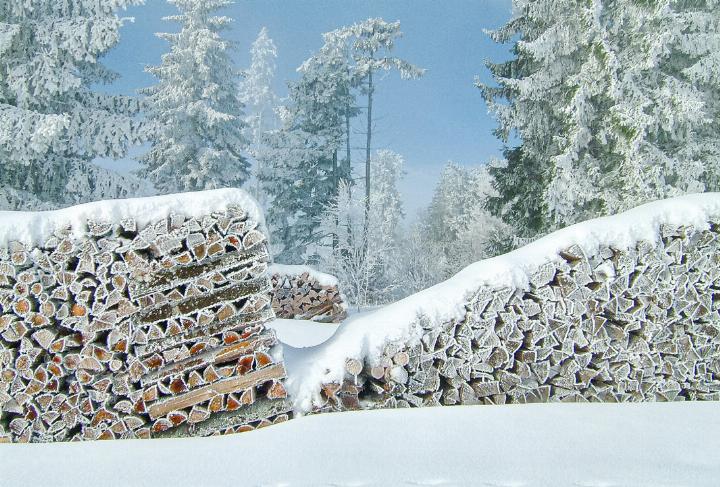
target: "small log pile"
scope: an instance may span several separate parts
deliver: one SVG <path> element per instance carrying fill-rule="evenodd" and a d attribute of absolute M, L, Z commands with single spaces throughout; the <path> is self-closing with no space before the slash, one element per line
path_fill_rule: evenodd
<path fill-rule="evenodd" d="M 272 307 L 277 318 L 307 320 L 329 323 L 338 323 L 346 318 L 346 305 L 340 292 L 337 280 L 331 276 L 312 271 L 302 266 L 293 266 L 284 265 L 270 267 L 272 289 Z"/>
<path fill-rule="evenodd" d="M 245 431 L 288 419 L 289 408 L 283 383 L 286 371 L 273 346 L 277 343 L 273 332 L 263 327 L 272 317 L 265 236 L 242 207 L 232 206 L 196 219 L 171 214 L 141 228 L 132 217 L 118 222 L 88 221 L 82 237 L 76 238 L 72 228 L 59 228 L 35 248 L 17 241 L 0 250 L 0 442 L 39 442 L 188 435 L 208 435 Z"/>
<path fill-rule="evenodd" d="M 425 317 L 417 320 L 421 338 L 410 345 L 389 343 L 379 361 L 368 363 L 348 358 L 344 382 L 325 384 L 322 394 L 326 402 L 317 411 L 388 407 L 410 407 L 467 404 L 495 404 L 541 402 L 598 402 L 720 400 L 720 227 L 714 223 L 709 230 L 668 226 L 661 227 L 661 240 L 655 245 L 642 241 L 627 251 L 604 246 L 589 256 L 578 245 L 563 250 L 556 261 L 538 267 L 527 288 L 478 289 L 466 305 L 465 318 L 438 324 Z"/>

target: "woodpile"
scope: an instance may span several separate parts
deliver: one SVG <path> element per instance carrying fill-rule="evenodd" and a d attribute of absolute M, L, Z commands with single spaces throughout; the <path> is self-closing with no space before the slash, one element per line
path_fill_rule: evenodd
<path fill-rule="evenodd" d="M 307 320 L 330 323 L 338 323 L 346 318 L 346 305 L 339 289 L 337 279 L 329 275 L 320 273 L 303 266 L 274 265 L 270 268 L 272 288 L 272 307 L 277 318 Z"/>
<path fill-rule="evenodd" d="M 528 288 L 479 289 L 466 304 L 465 318 L 438 324 L 425 317 L 417 319 L 423 333 L 415 345 L 389 343 L 378 361 L 369 364 L 348 358 L 344 383 L 325 384 L 322 393 L 326 403 L 316 411 L 387 407 L 412 407 L 464 404 L 496 404 L 561 401 L 566 402 L 598 402 L 720 400 L 720 228 L 715 224 L 708 230 L 663 225 L 658 244 L 643 242 L 626 251 L 604 246 L 589 256 L 578 245 L 563 250 L 556 262 L 543 264 L 532 276 Z"/>
<path fill-rule="evenodd" d="M 286 369 L 273 348 L 277 339 L 264 325 L 272 316 L 265 235 L 242 207 L 232 206 L 196 219 L 173 214 L 141 227 L 132 217 L 118 222 L 87 221 L 83 237 L 77 238 L 72 228 L 60 228 L 35 247 L 14 241 L 0 250 L 0 442 L 38 442 L 152 437 L 174 435 L 208 435 L 245 431 L 288 419 L 289 408 L 283 383 Z"/>

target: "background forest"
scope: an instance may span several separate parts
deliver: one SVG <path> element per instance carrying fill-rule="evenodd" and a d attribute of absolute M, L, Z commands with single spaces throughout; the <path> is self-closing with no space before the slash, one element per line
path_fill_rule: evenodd
<path fill-rule="evenodd" d="M 388 74 L 418 84 L 429 67 L 396 55 L 396 44 L 418 42 L 402 32 L 401 22 L 371 17 L 318 35 L 320 47 L 299 66 L 283 97 L 274 92 L 277 63 L 283 58 L 265 27 L 249 47 L 228 41 L 230 0 L 168 0 L 177 13 L 166 18 L 167 33 L 158 34 L 168 47 L 159 64 L 146 68 L 156 82 L 131 97 L 103 89 L 119 76 L 103 64 L 103 58 L 122 41 L 123 9 L 142 3 L 136 0 L 5 0 L 0 5 L 0 208 L 14 210 L 50 209 L 93 200 L 231 187 L 249 190 L 264 207 L 277 263 L 309 264 L 339 277 L 346 296 L 358 307 L 390 302 L 445 279 L 470 263 L 508 251 L 563 226 L 626 209 L 648 201 L 688 193 L 718 190 L 720 179 L 720 2 L 712 0 L 513 0 L 507 23 L 485 34 L 508 51 L 507 60 L 477 65 L 477 74 L 490 72 L 491 77 L 468 79 L 486 103 L 465 107 L 469 112 L 489 109 L 496 122 L 494 134 L 504 146 L 503 156 L 473 167 L 447 162 L 432 192 L 431 203 L 418 215 L 406 215 L 399 183 L 409 162 L 398 151 L 376 145 L 378 92 L 385 89 Z M 134 150 L 139 166 L 131 172 L 115 171 L 96 163 L 100 159 L 123 159 Z M 249 49 L 250 65 L 236 66 L 234 52 Z"/>

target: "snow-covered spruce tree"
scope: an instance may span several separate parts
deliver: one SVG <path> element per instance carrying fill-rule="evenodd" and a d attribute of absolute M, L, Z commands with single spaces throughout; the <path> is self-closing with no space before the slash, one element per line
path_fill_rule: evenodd
<path fill-rule="evenodd" d="M 142 167 L 138 173 L 150 179 L 161 193 L 202 190 L 223 187 L 240 187 L 249 178 L 249 164 L 244 154 L 248 140 L 243 136 L 244 122 L 243 106 L 238 97 L 238 72 L 234 69 L 230 56 L 231 43 L 219 35 L 233 22 L 229 17 L 214 15 L 218 10 L 231 4 L 230 0 L 167 0 L 179 9 L 179 14 L 164 18 L 182 25 L 180 33 L 160 33 L 156 35 L 170 43 L 170 52 L 163 54 L 161 65 L 147 68 L 159 81 L 156 85 L 140 91 L 147 96 L 148 118 L 153 124 L 152 147 L 140 160 Z"/>
<path fill-rule="evenodd" d="M 505 137 L 515 129 L 522 140 L 521 151 L 507 153 L 511 180 L 542 181 L 542 195 L 536 183 L 519 192 L 510 185 L 500 186 L 501 200 L 495 207 L 517 215 L 525 214 L 529 200 L 542 215 L 530 217 L 544 222 L 546 229 L 637 205 L 643 201 L 716 188 L 719 173 L 718 86 L 719 57 L 716 49 L 720 19 L 717 2 L 668 0 L 640 2 L 630 0 L 579 2 L 569 0 L 532 2 L 515 0 L 511 22 L 491 35 L 498 42 L 508 42 L 518 36 L 514 48 L 515 58 L 505 64 L 489 65 L 500 87 L 480 86 L 499 123 L 498 133 Z M 502 181 L 502 175 L 495 173 L 496 181 Z"/>
<path fill-rule="evenodd" d="M 398 252 L 398 236 L 397 229 L 403 214 L 401 199 L 397 186 L 403 172 L 403 157 L 391 151 L 381 150 L 373 154 L 372 175 L 376 182 L 371 193 L 368 238 L 365 240 L 365 198 L 361 191 L 346 181 L 340 182 L 338 195 L 324 215 L 321 227 L 326 234 L 335 236 L 336 241 L 328 254 L 323 254 L 322 267 L 338 276 L 345 292 L 352 303 L 359 307 L 390 302 L 394 297 L 392 292 L 402 284 L 394 279 L 393 269 Z"/>
<path fill-rule="evenodd" d="M 366 204 L 369 204 L 372 186 L 371 155 L 373 122 L 373 98 L 375 87 L 374 74 L 378 71 L 384 71 L 397 70 L 403 79 L 416 79 L 424 74 L 424 69 L 419 68 L 404 60 L 391 55 L 397 39 L 401 37 L 400 22 L 388 22 L 380 18 L 370 18 L 364 21 L 335 31 L 335 35 L 339 38 L 347 38 L 350 46 L 350 54 L 354 61 L 352 72 L 356 84 L 367 98 L 366 155 L 365 182 Z M 366 205 L 366 213 L 370 211 L 370 207 Z"/>
<path fill-rule="evenodd" d="M 428 242 L 432 242 L 432 247 L 438 247 L 443 250 L 448 264 L 447 269 L 448 275 L 438 276 L 438 281 L 448 277 L 471 263 L 496 255 L 502 250 L 503 239 L 508 238 L 508 228 L 500 219 L 492 215 L 486 208 L 487 200 L 496 194 L 486 166 L 474 168 L 465 168 L 450 161 L 444 168 L 430 204 L 424 222 L 424 227 Z"/>
<path fill-rule="evenodd" d="M 397 185 L 404 175 L 404 160 L 402 156 L 390 150 L 378 150 L 373 155 L 371 162 L 371 177 L 374 182 L 370 198 L 371 215 L 375 238 L 383 239 L 383 246 L 388 247 L 395 244 L 397 227 L 403 217 L 402 198 Z"/>
<path fill-rule="evenodd" d="M 299 68 L 300 80 L 289 85 L 289 105 L 282 110 L 283 125 L 281 129 L 267 134 L 262 149 L 257 156 L 261 169 L 259 176 L 263 192 L 269 199 L 267 215 L 274 241 L 280 247 L 275 259 L 287 263 L 314 262 L 321 247 L 331 245 L 326 234 L 319 230 L 318 223 L 331 202 L 336 198 L 340 181 L 350 179 L 349 165 L 340 163 L 338 154 L 344 142 L 348 110 L 355 112 L 355 101 L 351 88 L 346 55 L 342 45 L 333 37 L 326 36 L 325 45 Z"/>
<path fill-rule="evenodd" d="M 522 146 L 504 149 L 504 159 L 490 161 L 486 167 L 495 191 L 487 196 L 485 206 L 492 214 L 507 224 L 507 234 L 497 248 L 498 253 L 508 252 L 519 246 L 521 242 L 526 242 L 535 238 L 548 226 L 547 222 L 546 213 L 543 209 L 543 196 L 546 184 L 543 164 L 524 155 Z"/>
<path fill-rule="evenodd" d="M 279 120 L 276 112 L 279 102 L 279 98 L 274 92 L 272 86 L 276 71 L 277 50 L 273 40 L 269 37 L 267 28 L 263 27 L 251 47 L 251 66 L 245 73 L 244 80 L 240 83 L 239 98 L 245 107 L 248 138 L 252 144 L 259 144 L 263 133 L 276 129 L 279 125 Z"/>
<path fill-rule="evenodd" d="M 560 133 L 563 127 L 563 119 L 555 110 L 555 104 L 564 97 L 565 89 L 556 78 L 565 76 L 568 69 L 576 64 L 574 58 L 561 52 L 557 52 L 557 61 L 546 75 L 542 70 L 542 62 L 537 60 L 524 50 L 526 42 L 541 36 L 554 20 L 544 20 L 543 16 L 556 17 L 558 22 L 569 22 L 577 31 L 577 15 L 575 6 L 580 2 L 563 1 L 563 5 L 556 4 L 557 10 L 547 1 L 531 2 L 521 0 L 513 2 L 513 17 L 504 27 L 488 33 L 494 41 L 501 43 L 511 42 L 519 35 L 520 40 L 513 45 L 513 58 L 503 63 L 486 63 L 498 86 L 476 83 L 481 90 L 488 106 L 499 122 L 495 134 L 507 144 L 514 130 L 522 139 L 522 147 L 505 149 L 505 162 L 490 169 L 493 176 L 498 194 L 488 200 L 488 207 L 496 216 L 503 217 L 527 237 L 547 228 L 544 196 L 552 170 L 551 158 L 559 151 L 559 144 L 554 135 Z M 581 44 L 585 34 L 578 34 L 577 42 Z M 537 86 L 536 93 L 528 94 L 533 86 Z M 545 37 L 553 36 L 553 32 L 549 31 Z"/>
<path fill-rule="evenodd" d="M 240 84 L 239 95 L 240 101 L 244 104 L 246 114 L 245 121 L 247 125 L 245 132 L 246 138 L 250 141 L 248 150 L 255 164 L 253 171 L 256 184 L 251 189 L 257 199 L 266 207 L 267 200 L 260 190 L 258 175 L 261 171 L 258 166 L 257 155 L 262 151 L 264 135 L 268 132 L 279 128 L 280 122 L 276 112 L 279 104 L 279 99 L 273 90 L 272 85 L 276 71 L 277 50 L 273 40 L 269 37 L 267 28 L 263 27 L 251 47 L 251 66 L 245 73 L 244 79 Z"/>
<path fill-rule="evenodd" d="M 607 212 L 616 212 L 646 200 L 664 198 L 685 193 L 719 189 L 720 172 L 720 25 L 720 1 L 660 1 L 644 3 L 625 0 L 616 4 L 610 3 L 595 16 L 602 27 L 602 43 L 596 42 L 596 57 L 607 66 L 611 103 L 610 109 L 597 118 L 597 126 L 601 129 L 597 139 L 610 141 L 609 158 L 616 157 L 618 162 L 602 174 L 599 198 Z M 563 168 L 570 164 L 561 158 L 580 161 L 575 167 L 583 168 L 584 157 L 592 157 L 592 142 L 586 143 L 570 138 L 567 148 L 558 158 L 557 166 Z M 557 194 L 556 200 L 549 198 L 549 202 L 561 219 L 566 209 L 559 201 L 565 195 L 556 189 L 562 173 L 550 182 L 549 195 Z M 615 181 L 622 181 L 623 197 L 618 198 Z M 590 83 L 583 79 L 575 82 L 579 89 Z M 580 112 L 575 101 L 571 113 Z"/>
<path fill-rule="evenodd" d="M 319 218 L 332 196 L 330 189 L 331 176 L 327 162 L 332 156 L 332 149 L 325 138 L 303 130 L 292 123 L 292 119 L 284 119 L 282 128 L 267 134 L 265 143 L 258 155 L 262 171 L 259 175 L 263 194 L 267 195 L 269 201 L 266 212 L 266 218 L 272 238 L 272 253 L 276 262 L 292 264 L 308 263 L 308 247 L 311 247 L 310 254 L 314 253 L 312 247 L 322 241 L 325 237 L 318 227 Z"/>
<path fill-rule="evenodd" d="M 99 58 L 118 42 L 122 20 L 115 14 L 118 10 L 141 2 L 137 0 L 67 0 L 60 2 L 53 0 L 3 0 L 0 5 L 0 207 L 6 209 L 44 209 L 91 200 L 131 196 L 139 187 L 138 181 L 115 174 L 92 164 L 94 157 L 123 157 L 129 146 L 141 141 L 141 125 L 133 118 L 139 109 L 137 99 L 121 96 L 112 96 L 91 91 L 91 84 L 112 82 L 117 76 L 99 62 Z"/>

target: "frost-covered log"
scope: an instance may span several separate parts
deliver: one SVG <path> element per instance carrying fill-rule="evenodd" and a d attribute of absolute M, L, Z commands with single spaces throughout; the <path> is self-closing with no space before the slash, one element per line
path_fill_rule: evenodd
<path fill-rule="evenodd" d="M 720 194 L 705 194 L 652 203 L 617 216 L 590 221 L 559 231 L 510 254 L 475 264 L 448 281 L 370 315 L 347 324 L 327 346 L 314 351 L 305 368 L 293 371 L 288 382 L 297 410 L 316 411 L 387 407 L 408 407 L 465 404 L 494 404 L 561 401 L 588 402 L 720 400 Z"/>
<path fill-rule="evenodd" d="M 200 193 L 93 203 L 51 212 L 26 213 L 6 212 L 0 213 L 0 441 L 27 442 L 151 437 L 182 434 L 201 435 L 240 431 L 288 418 L 284 386 L 285 368 L 277 356 L 275 335 L 263 325 L 273 317 L 267 273 L 268 256 L 262 217 L 252 201 L 240 190 L 219 190 Z"/>
<path fill-rule="evenodd" d="M 338 323 L 346 317 L 347 306 L 339 289 L 338 281 L 335 277 L 315 270 L 307 266 L 272 264 L 269 269 L 272 285 L 272 308 L 278 318 L 313 320 L 313 321 Z"/>

